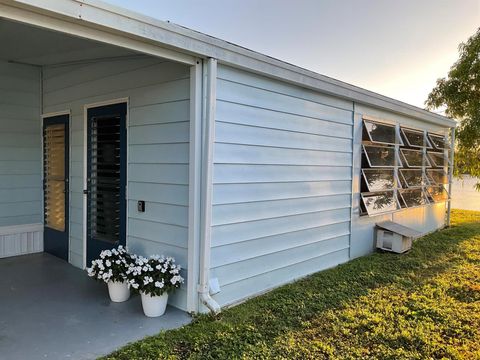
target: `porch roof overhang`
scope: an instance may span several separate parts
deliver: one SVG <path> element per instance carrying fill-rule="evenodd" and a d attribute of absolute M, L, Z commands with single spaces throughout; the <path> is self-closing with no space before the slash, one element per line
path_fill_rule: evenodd
<path fill-rule="evenodd" d="M 0 0 L 0 17 L 6 18 L 88 39 L 107 43 L 139 52 L 168 59 L 186 64 L 194 64 L 197 58 L 215 58 L 221 63 L 242 69 L 247 69 L 256 73 L 329 94 L 355 102 L 407 116 L 448 128 L 455 127 L 457 123 L 451 119 L 361 88 L 290 64 L 233 44 L 223 40 L 170 23 L 162 21 L 95 0 L 69 0 L 55 1 L 33 0 Z"/>

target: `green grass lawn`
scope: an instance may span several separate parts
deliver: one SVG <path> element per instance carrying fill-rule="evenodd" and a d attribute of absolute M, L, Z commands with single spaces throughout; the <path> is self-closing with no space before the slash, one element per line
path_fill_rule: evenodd
<path fill-rule="evenodd" d="M 107 359 L 252 359 L 357 359 L 361 358 L 388 359 L 480 359 L 480 212 L 453 210 L 452 228 L 433 233 L 415 242 L 412 251 L 403 255 L 376 253 L 309 277 L 227 310 L 216 317 L 199 315 L 191 324 L 179 329 L 168 331 L 129 345 L 110 355 Z"/>

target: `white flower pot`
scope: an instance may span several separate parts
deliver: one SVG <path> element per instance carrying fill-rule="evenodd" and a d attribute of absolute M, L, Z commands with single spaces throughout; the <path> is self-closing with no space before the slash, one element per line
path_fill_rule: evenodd
<path fill-rule="evenodd" d="M 130 295 L 130 290 L 127 282 L 121 282 L 109 281 L 108 284 L 109 295 L 112 302 L 123 302 L 129 299 Z"/>
<path fill-rule="evenodd" d="M 165 293 L 159 296 L 152 296 L 148 294 L 141 292 L 141 297 L 142 305 L 144 313 L 147 317 L 156 317 L 160 316 L 164 314 L 166 309 L 168 298 L 168 293 Z"/>

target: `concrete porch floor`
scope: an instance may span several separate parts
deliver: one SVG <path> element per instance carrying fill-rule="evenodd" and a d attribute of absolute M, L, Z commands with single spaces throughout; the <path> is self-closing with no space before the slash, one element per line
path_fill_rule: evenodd
<path fill-rule="evenodd" d="M 143 314 L 139 296 L 135 296 L 124 303 L 112 303 L 109 299 L 106 284 L 96 282 L 89 278 L 86 273 L 55 257 L 45 253 L 0 259 L 0 359 L 92 359 L 110 352 L 128 343 L 156 333 L 162 330 L 179 327 L 190 322 L 191 316 L 175 308 L 168 307 L 165 315 L 158 318 L 147 318 Z"/>

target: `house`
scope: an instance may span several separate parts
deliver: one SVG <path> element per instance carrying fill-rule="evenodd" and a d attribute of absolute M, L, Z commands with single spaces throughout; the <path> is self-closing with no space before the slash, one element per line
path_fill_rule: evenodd
<path fill-rule="evenodd" d="M 189 312 L 214 311 L 312 273 L 349 261 L 374 250 L 374 224 L 388 219 L 426 234 L 448 224 L 453 154 L 451 150 L 456 122 L 450 119 L 179 26 L 137 14 L 94 0 L 0 0 L 0 257 L 5 257 L 45 251 L 83 269 L 102 250 L 122 243 L 138 254 L 171 254 L 183 268 L 186 285 L 171 298 L 171 305 Z"/>

